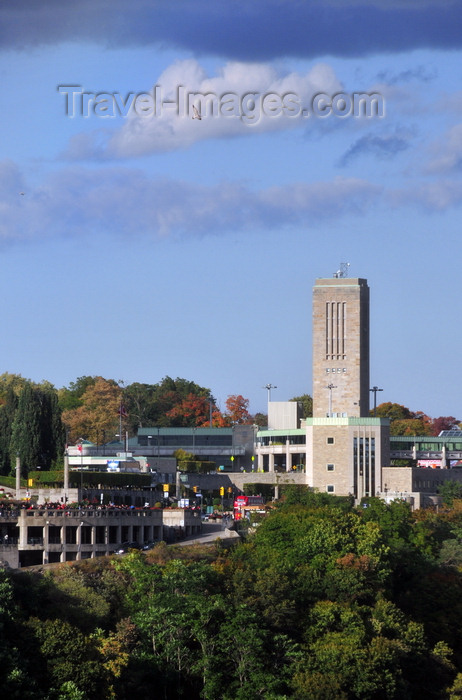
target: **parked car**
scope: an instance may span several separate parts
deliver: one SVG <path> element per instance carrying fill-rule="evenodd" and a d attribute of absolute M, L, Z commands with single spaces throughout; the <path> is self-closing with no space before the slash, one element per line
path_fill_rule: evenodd
<path fill-rule="evenodd" d="M 126 553 L 131 549 L 136 549 L 140 550 L 141 549 L 141 545 L 137 542 L 125 542 L 116 547 L 115 553 L 118 554 L 122 554 Z"/>
<path fill-rule="evenodd" d="M 141 548 L 144 551 L 150 550 L 154 548 L 156 546 L 157 542 L 155 541 L 148 541 L 143 544 Z"/>

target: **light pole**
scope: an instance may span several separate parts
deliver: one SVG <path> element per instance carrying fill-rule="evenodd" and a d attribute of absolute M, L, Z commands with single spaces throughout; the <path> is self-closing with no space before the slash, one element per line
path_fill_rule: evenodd
<path fill-rule="evenodd" d="M 209 427 L 212 428 L 213 426 L 213 399 L 211 395 L 209 398 Z"/>
<path fill-rule="evenodd" d="M 271 400 L 271 389 L 275 389 L 278 387 L 269 383 L 263 387 L 263 388 L 267 390 L 268 394 L 268 404 Z"/>
<path fill-rule="evenodd" d="M 331 383 L 326 387 L 329 391 L 329 396 L 328 413 L 328 417 L 332 417 L 332 390 L 337 387 Z"/>
<path fill-rule="evenodd" d="M 83 438 L 79 439 L 81 440 L 78 446 L 78 449 L 80 453 L 80 486 L 81 492 L 79 502 L 82 500 L 83 492 L 83 446 L 82 444 Z M 79 506 L 80 508 L 80 503 Z"/>
<path fill-rule="evenodd" d="M 377 397 L 377 392 L 382 391 L 384 390 L 376 386 L 375 386 L 369 390 L 374 394 L 374 417 L 376 417 Z"/>

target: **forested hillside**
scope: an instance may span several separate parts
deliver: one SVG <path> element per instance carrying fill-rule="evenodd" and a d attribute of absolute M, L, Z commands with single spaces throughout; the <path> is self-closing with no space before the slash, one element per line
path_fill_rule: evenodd
<path fill-rule="evenodd" d="M 60 566 L 47 572 L 1 572 L 0 599 L 0 674 L 3 698 L 79 700 L 140 698 L 225 700 L 346 699 L 459 698 L 462 693 L 462 575 L 458 565 L 462 549 L 462 510 L 455 500 L 452 508 L 438 514 L 430 511 L 412 513 L 403 501 L 388 505 L 374 498 L 356 510 L 348 500 L 293 487 L 286 490 L 285 498 L 243 543 L 228 553 L 219 546 L 174 548 L 161 544 L 154 551 Z"/>

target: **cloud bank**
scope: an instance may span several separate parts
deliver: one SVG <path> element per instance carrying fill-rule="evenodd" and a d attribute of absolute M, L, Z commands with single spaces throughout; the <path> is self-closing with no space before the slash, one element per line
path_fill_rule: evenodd
<path fill-rule="evenodd" d="M 422 48 L 452 49 L 462 47 L 460 27 L 462 15 L 461 3 L 457 0 L 308 0 L 301 2 L 294 0 L 234 0 L 194 0 L 150 0 L 132 0 L 129 5 L 123 0 L 79 0 L 78 12 L 73 4 L 55 0 L 3 0 L 0 10 L 0 46 L 4 48 L 24 48 L 70 41 L 88 41 L 107 47 L 154 46 L 192 52 L 196 55 L 214 55 L 240 60 L 264 60 L 286 56 L 312 58 L 318 56 L 363 56 L 379 52 L 399 52 Z"/>
<path fill-rule="evenodd" d="M 309 230 L 319 221 L 338 218 L 349 213 L 362 213 L 380 196 L 381 188 L 361 179 L 336 177 L 332 181 L 309 184 L 298 183 L 255 191 L 240 182 L 224 182 L 210 187 L 176 180 L 149 177 L 140 171 L 126 168 L 104 168 L 100 169 L 70 168 L 53 174 L 37 189 L 29 190 L 18 168 L 10 162 L 0 164 L 0 185 L 7 181 L 8 187 L 0 189 L 0 239 L 3 243 L 49 237 L 83 237 L 100 233 L 129 237 L 146 236 L 153 239 L 170 236 L 201 236 L 280 229 L 289 226 L 302 226 Z"/>
<path fill-rule="evenodd" d="M 140 170 L 123 167 L 106 167 L 98 168 L 70 167 L 48 175 L 41 185 L 34 189 L 28 187 L 27 179 L 13 162 L 0 162 L 0 241 L 5 245 L 18 242 L 51 238 L 84 237 L 102 234 L 121 237 L 145 237 L 153 242 L 160 238 L 222 236 L 238 233 L 250 234 L 293 227 L 312 233 L 325 221 L 339 221 L 348 216 L 361 216 L 373 211 L 378 213 L 385 207 L 415 206 L 428 212 L 439 212 L 462 205 L 462 183 L 446 178 L 391 190 L 361 178 L 335 176 L 332 180 L 309 183 L 298 182 L 256 190 L 241 182 L 223 182 L 210 186 L 178 180 L 149 176 Z"/>

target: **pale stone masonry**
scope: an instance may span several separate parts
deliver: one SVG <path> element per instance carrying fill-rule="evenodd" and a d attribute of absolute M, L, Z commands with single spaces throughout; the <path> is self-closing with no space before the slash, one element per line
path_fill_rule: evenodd
<path fill-rule="evenodd" d="M 389 462 L 389 439 L 388 420 L 369 417 L 369 397 L 370 393 L 369 328 L 370 300 L 367 280 L 359 278 L 338 278 L 316 279 L 313 295 L 313 418 L 306 421 L 307 439 L 307 469 L 308 483 L 319 490 L 338 495 L 353 495 L 356 499 L 375 495 L 381 491 L 381 468 Z"/>
<path fill-rule="evenodd" d="M 317 279 L 313 291 L 313 417 L 323 417 L 369 416 L 369 288 L 365 279 L 353 278 Z"/>
<path fill-rule="evenodd" d="M 374 496 L 381 491 L 381 467 L 389 462 L 389 444 L 388 421 L 378 418 L 355 417 L 306 419 L 307 447 L 307 467 L 308 483 L 319 490 L 338 495 L 354 495 L 357 499 L 366 496 Z"/>

